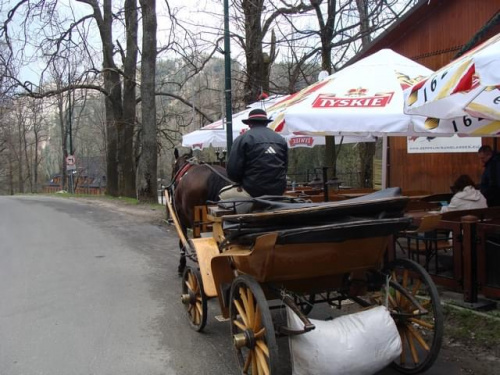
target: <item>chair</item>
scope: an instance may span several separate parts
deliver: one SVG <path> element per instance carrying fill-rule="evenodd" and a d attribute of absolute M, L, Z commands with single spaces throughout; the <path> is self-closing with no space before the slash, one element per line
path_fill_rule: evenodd
<path fill-rule="evenodd" d="M 429 264 L 433 256 L 435 261 L 435 272 L 437 273 L 439 269 L 438 264 L 438 252 L 450 250 L 452 249 L 452 244 L 448 231 L 439 230 L 438 227 L 441 220 L 441 214 L 428 214 L 430 215 L 423 216 L 418 227 L 408 229 L 397 234 L 397 242 L 401 249 L 405 248 L 399 243 L 398 239 L 406 239 L 407 243 L 406 248 L 408 252 L 408 257 L 415 260 L 420 264 L 420 255 L 424 256 L 425 263 L 424 268 L 429 271 Z"/>

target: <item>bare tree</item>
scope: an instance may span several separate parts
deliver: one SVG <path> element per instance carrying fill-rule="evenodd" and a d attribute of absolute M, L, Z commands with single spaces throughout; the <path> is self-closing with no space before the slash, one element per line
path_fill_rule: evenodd
<path fill-rule="evenodd" d="M 289 18 L 289 25 L 293 32 L 283 37 L 291 44 L 301 40 L 319 40 L 320 42 L 311 48 L 305 49 L 303 53 L 293 55 L 297 58 L 292 77 L 296 78 L 304 65 L 308 60 L 320 55 L 321 69 L 330 73 L 342 67 L 354 53 L 371 40 L 371 36 L 383 30 L 396 20 L 414 4 L 415 0 L 407 0 L 403 2 L 394 0 L 358 0 L 354 2 L 347 0 L 309 0 L 314 10 L 318 26 L 316 29 L 310 28 L 303 30 L 297 27 L 293 20 Z M 335 174 L 337 157 L 339 150 L 335 147 L 335 137 L 326 137 L 325 158 L 326 165 L 329 169 L 328 178 L 334 178 Z M 374 149 L 372 144 L 361 148 L 363 157 L 362 170 L 362 181 L 364 185 L 370 170 L 368 164 L 367 155 L 373 155 Z"/>
<path fill-rule="evenodd" d="M 156 117 L 155 90 L 156 62 L 156 50 L 157 46 L 156 35 L 157 28 L 156 9 L 156 4 L 155 0 L 140 0 L 143 19 L 143 39 L 142 43 L 143 49 L 141 67 L 142 129 L 142 147 L 139 159 L 137 189 L 138 198 L 143 201 L 152 201 L 157 202 L 157 140 Z"/>
<path fill-rule="evenodd" d="M 236 0 L 234 4 L 239 14 L 236 17 L 236 21 L 244 35 L 234 33 L 233 36 L 244 51 L 246 63 L 246 72 L 244 98 L 244 102 L 248 104 L 257 100 L 262 91 L 268 93 L 270 88 L 269 81 L 271 67 L 276 58 L 276 38 L 274 32 L 270 27 L 281 17 L 305 12 L 313 8 L 304 4 L 301 0 L 291 4 L 284 1 L 280 2 L 280 7 L 273 5 L 273 2 L 262 0 Z M 269 52 L 264 52 L 264 46 L 266 43 L 269 48 Z"/>

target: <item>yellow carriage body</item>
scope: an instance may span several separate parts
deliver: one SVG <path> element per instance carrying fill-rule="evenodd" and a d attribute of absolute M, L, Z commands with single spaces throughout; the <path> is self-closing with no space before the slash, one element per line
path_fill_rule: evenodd
<path fill-rule="evenodd" d="M 209 207 L 207 217 L 212 223 L 212 237 L 191 238 L 190 244 L 196 253 L 206 297 L 218 297 L 223 316 L 227 317 L 228 313 L 224 299 L 224 286 L 228 286 L 239 274 L 248 274 L 260 283 L 271 283 L 298 293 L 318 292 L 338 289 L 347 275 L 361 275 L 369 269 L 377 269 L 381 267 L 390 236 L 386 235 L 367 238 L 357 238 L 334 242 L 294 243 L 279 244 L 279 232 L 268 232 L 258 236 L 249 245 L 227 242 L 223 230 L 224 212 L 215 207 Z"/>

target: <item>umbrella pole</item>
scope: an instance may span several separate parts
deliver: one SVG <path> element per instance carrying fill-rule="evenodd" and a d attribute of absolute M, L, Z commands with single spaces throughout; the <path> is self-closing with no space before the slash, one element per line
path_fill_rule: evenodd
<path fill-rule="evenodd" d="M 387 168 L 388 160 L 387 162 L 388 156 L 388 144 L 387 135 L 384 134 L 382 140 L 382 179 L 381 184 L 383 189 L 387 188 Z"/>

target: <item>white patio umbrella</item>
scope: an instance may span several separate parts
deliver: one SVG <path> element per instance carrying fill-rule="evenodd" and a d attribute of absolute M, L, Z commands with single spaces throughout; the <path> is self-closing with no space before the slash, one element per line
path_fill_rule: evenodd
<path fill-rule="evenodd" d="M 403 91 L 418 80 L 432 73 L 429 69 L 389 49 L 384 49 L 341 70 L 287 98 L 280 101 L 267 110 L 276 119 L 270 126 L 278 132 L 285 128 L 291 133 L 297 133 L 315 135 L 354 135 L 358 134 L 369 135 L 405 135 L 414 134 L 412 124 L 423 123 L 425 118 L 404 114 L 404 98 Z"/>
<path fill-rule="evenodd" d="M 210 146 L 215 147 L 226 147 L 227 142 L 224 122 L 222 119 L 205 126 L 200 129 L 182 136 L 182 146 L 197 149 L 202 149 Z M 275 103 L 289 96 L 275 96 L 261 101 L 252 103 L 246 110 L 233 114 L 233 139 L 248 130 L 250 128 L 241 121 L 247 118 L 250 111 L 255 108 L 262 108 L 266 110 Z M 280 133 L 287 141 L 290 148 L 303 147 L 312 147 L 325 144 L 325 138 L 322 136 L 313 136 L 301 134 L 292 134 L 286 131 Z M 337 143 L 375 142 L 375 137 L 344 137 L 344 139 L 338 138 Z M 267 115 L 271 116 L 271 112 Z"/>
<path fill-rule="evenodd" d="M 406 91 L 405 112 L 409 114 L 415 114 L 430 117 L 423 130 L 429 130 L 436 133 L 453 131 L 460 134 L 477 135 L 497 135 L 500 131 L 500 34 L 497 35 L 440 69 Z M 441 121 L 448 118 L 452 121 Z"/>

